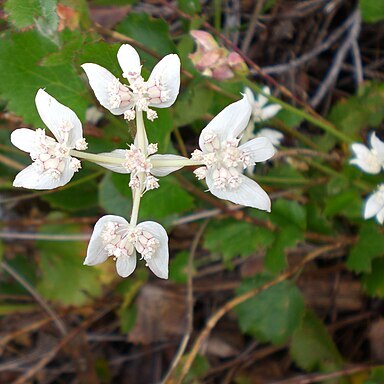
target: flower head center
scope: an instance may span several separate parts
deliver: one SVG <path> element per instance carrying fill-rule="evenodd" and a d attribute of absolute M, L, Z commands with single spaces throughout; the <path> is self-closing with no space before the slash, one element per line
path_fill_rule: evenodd
<path fill-rule="evenodd" d="M 105 224 L 101 234 L 102 242 L 105 250 L 109 256 L 113 256 L 115 260 L 120 257 L 128 257 L 133 255 L 135 249 L 141 254 L 143 259 L 147 261 L 153 257 L 160 245 L 159 240 L 149 232 L 133 226 L 110 221 Z"/>

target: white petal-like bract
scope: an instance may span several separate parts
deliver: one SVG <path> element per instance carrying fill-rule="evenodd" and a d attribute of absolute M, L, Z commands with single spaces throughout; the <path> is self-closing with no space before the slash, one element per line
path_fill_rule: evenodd
<path fill-rule="evenodd" d="M 168 268 L 169 260 L 168 241 L 168 237 L 166 232 L 164 228 L 159 224 L 155 222 L 151 221 L 147 221 L 141 223 L 137 225 L 137 228 L 148 232 L 156 238 L 160 243 L 158 248 L 152 257 L 146 260 L 148 266 L 154 274 L 160 278 L 164 279 L 168 279 Z"/>
<path fill-rule="evenodd" d="M 155 176 L 160 177 L 166 176 L 169 174 L 182 168 L 184 166 L 168 166 L 164 167 L 160 166 L 154 166 L 150 171 L 151 174 Z M 157 160 L 178 160 L 182 161 L 187 159 L 184 157 L 179 155 L 169 154 L 156 154 L 149 157 L 150 161 Z"/>
<path fill-rule="evenodd" d="M 221 142 L 222 141 L 229 139 L 237 138 L 246 128 L 251 114 L 251 106 L 246 95 L 244 95 L 242 99 L 236 102 L 231 104 L 225 108 L 216 116 L 210 122 L 201 132 L 199 140 L 199 145 L 202 150 L 205 151 L 204 137 L 207 132 L 216 134 Z"/>
<path fill-rule="evenodd" d="M 262 162 L 266 161 L 272 157 L 273 157 L 276 151 L 274 147 L 269 139 L 265 137 L 259 137 L 251 140 L 241 145 L 239 149 L 249 156 L 251 164 L 252 165 L 257 162 Z"/>
<path fill-rule="evenodd" d="M 120 87 L 124 90 L 125 86 L 111 73 L 103 67 L 93 63 L 86 63 L 82 65 L 82 67 L 86 73 L 90 85 L 94 92 L 96 97 L 102 106 L 109 110 L 112 114 L 117 115 L 123 114 L 123 113 L 131 108 L 133 104 L 129 100 L 125 103 L 122 104 L 121 96 L 119 94 Z"/>
<path fill-rule="evenodd" d="M 46 92 L 40 88 L 35 97 L 36 106 L 40 116 L 44 123 L 49 129 L 60 143 L 66 139 L 66 143 L 68 147 L 74 148 L 77 140 L 82 139 L 82 126 L 80 121 L 74 112 L 69 108 L 60 103 Z M 68 138 L 63 137 L 67 132 Z"/>
<path fill-rule="evenodd" d="M 271 203 L 270 199 L 268 195 L 256 182 L 249 178 L 243 175 L 239 175 L 241 182 L 238 188 L 234 190 L 229 189 L 223 190 L 218 189 L 214 184 L 214 181 L 212 177 L 212 172 L 208 172 L 206 179 L 207 184 L 210 192 L 214 195 L 222 199 L 230 201 L 234 203 L 270 212 L 271 208 Z"/>
<path fill-rule="evenodd" d="M 121 164 L 113 164 L 105 162 L 95 162 L 99 165 L 114 172 L 124 174 L 129 174 L 129 171 Z M 110 152 L 105 153 L 101 153 L 98 155 L 105 157 L 117 158 L 121 159 L 122 163 L 124 161 L 125 157 L 126 150 L 122 149 L 117 149 Z"/>
<path fill-rule="evenodd" d="M 88 246 L 86 258 L 84 261 L 84 265 L 93 266 L 102 263 L 107 260 L 109 256 L 106 250 L 102 240 L 102 234 L 105 228 L 105 225 L 110 222 L 114 222 L 119 223 L 123 225 L 128 225 L 128 221 L 119 216 L 115 215 L 105 215 L 96 222 L 90 241 Z"/>
<path fill-rule="evenodd" d="M 59 177 L 53 177 L 51 172 L 48 170 L 42 173 L 38 172 L 34 164 L 28 166 L 17 174 L 13 183 L 13 186 L 17 187 L 21 187 L 29 189 L 44 190 L 54 189 L 62 186 L 68 183 L 72 178 L 74 174 L 74 170 L 71 170 L 68 165 L 69 160 L 67 160 L 63 166 L 63 171 Z"/>
<path fill-rule="evenodd" d="M 148 84 L 156 84 L 165 95 L 162 102 L 161 98 L 158 102 L 151 102 L 150 105 L 160 108 L 166 108 L 171 106 L 175 101 L 179 93 L 180 85 L 180 60 L 177 54 L 169 54 L 159 61 L 153 69 L 148 80 Z"/>
<path fill-rule="evenodd" d="M 140 75 L 141 71 L 140 57 L 135 48 L 128 44 L 123 44 L 119 49 L 117 54 L 117 58 L 120 66 L 123 72 L 123 77 L 129 79 L 129 77 Z"/>
<path fill-rule="evenodd" d="M 35 145 L 35 131 L 31 129 L 25 128 L 21 128 L 14 130 L 11 134 L 11 140 L 12 144 L 21 150 L 25 152 L 31 153 L 34 149 Z"/>
<path fill-rule="evenodd" d="M 119 275 L 124 278 L 125 278 L 132 274 L 136 267 L 137 262 L 137 258 L 135 253 L 134 255 L 128 256 L 121 256 L 117 258 L 116 263 L 116 270 Z"/>

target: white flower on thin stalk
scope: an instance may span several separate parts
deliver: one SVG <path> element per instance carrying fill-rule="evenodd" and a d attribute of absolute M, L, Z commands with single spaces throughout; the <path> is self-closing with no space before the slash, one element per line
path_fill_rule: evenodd
<path fill-rule="evenodd" d="M 384 184 L 382 184 L 377 187 L 379 188 L 374 193 L 370 195 L 366 201 L 364 209 L 364 218 L 369 219 L 375 216 L 377 221 L 382 225 L 384 221 Z"/>
<path fill-rule="evenodd" d="M 267 105 L 268 101 L 268 98 L 262 94 L 258 94 L 256 98 L 255 98 L 254 94 L 250 88 L 246 87 L 244 91 L 252 107 L 252 119 L 254 123 L 262 122 L 269 119 L 273 117 L 281 110 L 281 106 L 277 104 L 271 104 Z M 270 95 L 271 92 L 269 87 L 263 87 L 262 90 L 264 93 Z"/>
<path fill-rule="evenodd" d="M 375 132 L 373 132 L 370 137 L 370 143 L 371 149 L 364 145 L 359 143 L 352 144 L 351 148 L 354 153 L 355 157 L 354 159 L 350 160 L 350 164 L 356 165 L 360 168 L 365 172 L 371 174 L 378 174 L 384 166 L 384 142 L 377 138 Z"/>
<path fill-rule="evenodd" d="M 128 85 L 123 84 L 112 74 L 106 69 L 94 63 L 88 63 L 81 65 L 88 77 L 89 82 L 97 98 L 102 105 L 115 115 L 119 115 L 123 114 L 125 119 L 132 120 L 135 118 L 135 110 L 146 112 L 148 119 L 152 121 L 157 117 L 157 113 L 149 107 L 166 108 L 172 105 L 175 101 L 179 92 L 180 84 L 180 58 L 175 54 L 170 54 L 164 57 L 153 69 L 147 82 L 141 75 L 141 69 L 140 58 L 136 50 L 128 44 L 124 44 L 120 48 L 117 54 L 118 61 L 123 72 L 122 76 L 128 80 Z"/>
<path fill-rule="evenodd" d="M 183 161 L 187 160 L 185 157 L 172 154 L 156 154 L 157 150 L 157 144 L 150 144 L 146 143 L 146 150 L 145 154 L 135 143 L 129 146 L 129 149 L 118 149 L 108 153 L 102 153 L 99 155 L 106 157 L 121 158 L 121 165 L 117 164 L 110 164 L 98 162 L 98 164 L 108 169 L 118 173 L 126 174 L 130 174 L 130 180 L 129 185 L 134 191 L 141 188 L 140 193 L 144 193 L 149 190 L 155 189 L 159 187 L 158 178 L 165 176 L 183 167 L 183 165 L 175 166 L 153 166 L 152 161 L 164 160 L 177 161 Z M 140 178 L 142 178 L 142 183 L 140 183 Z"/>
<path fill-rule="evenodd" d="M 125 219 L 119 216 L 111 215 L 106 215 L 99 219 L 96 224 L 87 250 L 87 254 L 84 264 L 91 266 L 105 262 L 111 256 L 116 262 L 117 273 L 122 277 L 126 277 L 130 275 L 136 267 L 136 252 L 141 253 L 141 259 L 145 260 L 146 264 L 157 277 L 165 279 L 168 279 L 168 263 L 169 259 L 168 244 L 168 237 L 166 231 L 160 224 L 150 221 L 142 222 L 135 226 L 130 225 Z"/>
<path fill-rule="evenodd" d="M 200 161 L 205 165 L 193 171 L 199 180 L 205 178 L 210 192 L 217 197 L 228 200 L 234 203 L 269 211 L 271 204 L 269 196 L 255 181 L 243 175 L 242 171 L 248 167 L 267 160 L 274 155 L 275 149 L 269 140 L 264 137 L 255 138 L 239 146 L 240 138 L 248 123 L 251 113 L 251 106 L 245 94 L 243 99 L 230 105 L 223 110 L 202 130 L 199 140 L 200 150 L 195 150 L 192 154 L 192 160 Z"/>
<path fill-rule="evenodd" d="M 40 128 L 35 131 L 30 129 L 24 128 L 17 129 L 11 133 L 11 143 L 23 151 L 29 153 L 33 163 L 17 174 L 13 184 L 16 187 L 21 187 L 40 190 L 47 189 L 51 189 L 65 185 L 82 166 L 79 160 L 70 156 L 70 149 L 85 150 L 87 147 L 87 143 L 83 137 L 82 126 L 80 121 L 73 111 L 60 103 L 41 88 L 37 93 L 35 101 L 38 112 L 42 120 L 53 134 L 55 138 L 46 135 L 45 130 Z"/>

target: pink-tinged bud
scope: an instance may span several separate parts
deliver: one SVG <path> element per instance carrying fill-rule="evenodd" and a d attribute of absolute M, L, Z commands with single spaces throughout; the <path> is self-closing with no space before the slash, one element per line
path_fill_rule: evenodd
<path fill-rule="evenodd" d="M 212 74 L 212 78 L 216 79 L 217 80 L 222 80 L 229 79 L 234 77 L 234 73 L 230 68 L 229 66 L 225 65 L 221 65 L 213 70 Z"/>
<path fill-rule="evenodd" d="M 207 51 L 215 49 L 219 47 L 218 43 L 215 40 L 212 35 L 205 31 L 199 30 L 191 30 L 190 33 L 191 35 L 194 39 L 198 46 L 198 50 L 200 49 L 204 51 Z"/>
<path fill-rule="evenodd" d="M 204 69 L 213 67 L 220 60 L 221 56 L 220 50 L 216 49 L 203 54 L 200 59 L 196 62 L 194 62 L 195 65 L 197 69 L 203 71 Z"/>
<path fill-rule="evenodd" d="M 212 35 L 204 31 L 196 30 L 192 30 L 190 33 L 195 40 L 197 45 L 196 53 L 189 54 L 189 57 L 197 69 L 204 75 L 219 80 L 223 80 L 232 78 L 236 75 L 244 75 L 248 73 L 248 69 L 244 61 L 239 54 L 232 52 L 231 53 L 225 48 L 220 46 L 214 39 Z"/>
<path fill-rule="evenodd" d="M 227 59 L 227 61 L 228 65 L 232 68 L 235 73 L 240 75 L 244 75 L 248 73 L 248 68 L 245 62 L 241 56 L 237 53 L 235 52 L 231 52 L 233 53 L 230 53 Z"/>

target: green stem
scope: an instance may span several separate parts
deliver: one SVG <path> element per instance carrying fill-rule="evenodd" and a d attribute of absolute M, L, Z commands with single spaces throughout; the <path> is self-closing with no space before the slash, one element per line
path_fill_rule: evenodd
<path fill-rule="evenodd" d="M 141 187 L 143 180 L 141 179 L 143 179 L 142 175 L 139 176 L 140 180 L 140 187 L 139 189 L 135 189 L 132 191 L 133 197 L 133 202 L 131 216 L 130 223 L 133 227 L 137 225 L 139 211 L 141 196 Z"/>
<path fill-rule="evenodd" d="M 221 0 L 214 0 L 214 21 L 215 29 L 219 31 L 221 30 Z"/>
<path fill-rule="evenodd" d="M 132 189 L 133 202 L 130 223 L 133 227 L 137 225 L 140 203 L 144 187 L 144 177 L 143 173 L 139 173 L 139 189 Z M 137 145 L 141 152 L 146 155 L 147 149 L 147 139 L 143 117 L 143 112 L 136 109 L 136 121 L 137 129 L 136 131 Z"/>
<path fill-rule="evenodd" d="M 71 149 L 69 154 L 72 156 L 82 159 L 97 163 L 117 164 L 121 165 L 124 161 L 124 159 L 122 158 L 110 156 L 105 156 L 96 154 L 88 153 Z"/>
<path fill-rule="evenodd" d="M 137 143 L 138 147 L 142 152 L 142 153 L 146 155 L 147 147 L 147 143 L 145 127 L 143 117 L 143 112 L 141 111 L 136 110 L 136 114 L 137 132 L 136 131 L 137 139 Z"/>
<path fill-rule="evenodd" d="M 299 116 L 334 136 L 348 143 L 352 143 L 354 141 L 344 133 L 337 130 L 334 125 L 325 120 L 316 118 L 308 113 L 289 104 L 284 102 L 273 96 L 267 94 L 262 91 L 262 88 L 255 84 L 249 79 L 245 79 L 246 84 L 255 91 L 263 95 L 269 99 L 272 102 L 276 103 L 280 105 L 285 109 Z"/>

